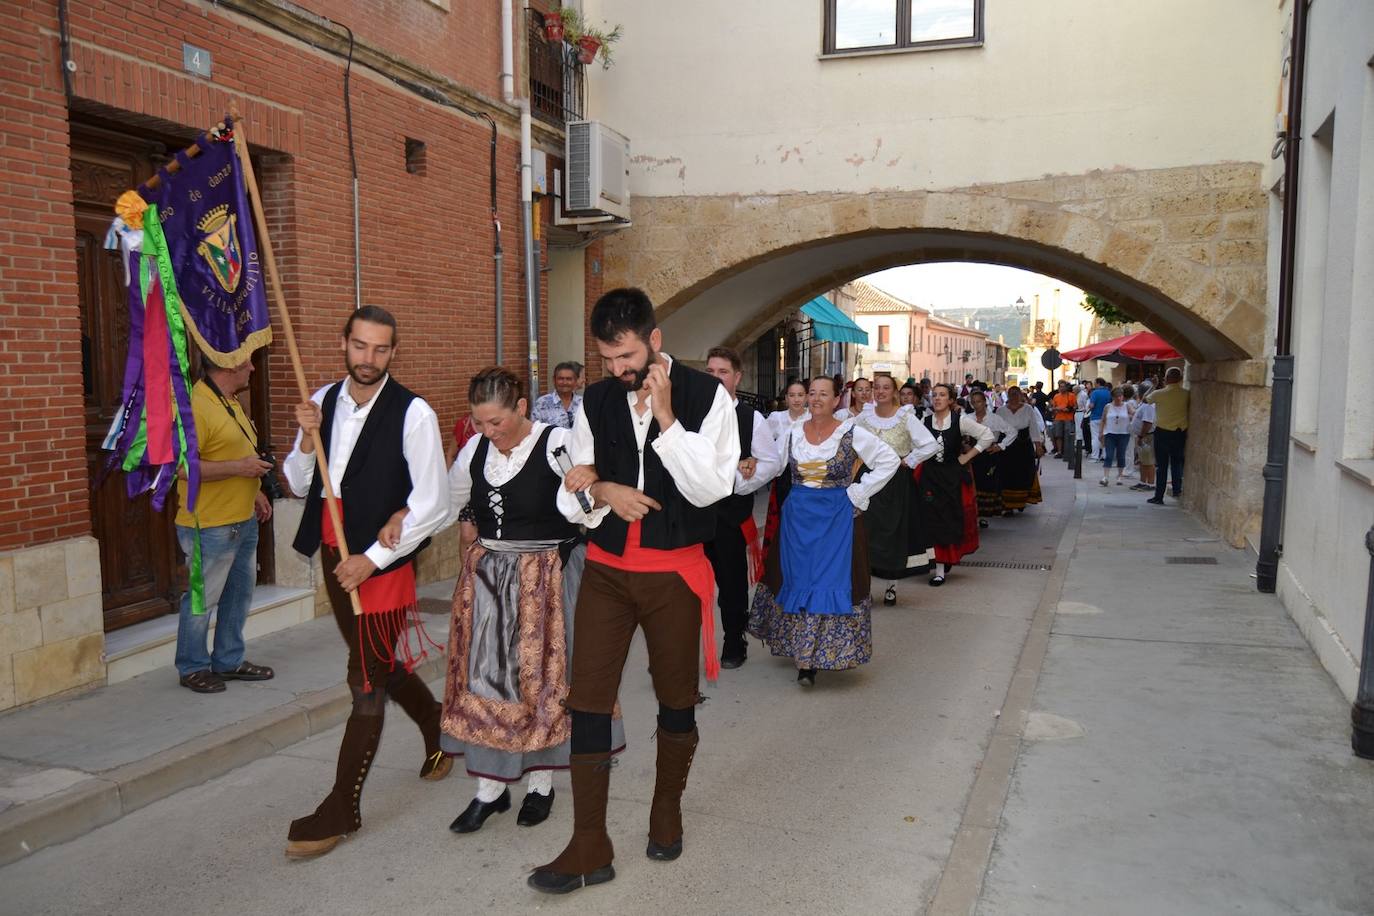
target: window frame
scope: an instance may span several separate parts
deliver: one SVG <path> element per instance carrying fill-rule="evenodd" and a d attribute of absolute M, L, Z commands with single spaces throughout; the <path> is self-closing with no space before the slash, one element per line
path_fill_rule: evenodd
<path fill-rule="evenodd" d="M 917 42 L 910 41 L 911 21 L 911 0 L 897 0 L 896 40 L 893 44 L 877 45 L 841 49 L 836 47 L 837 0 L 822 0 L 823 14 L 822 57 L 840 57 L 974 47 L 982 46 L 984 42 L 984 12 L 985 0 L 969 0 L 973 7 L 973 36 Z"/>

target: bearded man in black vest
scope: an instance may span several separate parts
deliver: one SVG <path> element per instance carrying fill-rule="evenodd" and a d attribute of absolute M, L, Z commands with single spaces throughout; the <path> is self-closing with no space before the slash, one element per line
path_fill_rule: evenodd
<path fill-rule="evenodd" d="M 295 495 L 305 497 L 304 512 L 293 547 L 308 557 L 320 549 L 325 583 L 337 624 L 348 647 L 347 680 L 354 701 L 340 748 L 334 787 L 313 815 L 292 822 L 286 854 L 296 859 L 323 855 L 361 825 L 359 796 L 380 740 L 387 697 L 396 701 L 421 728 L 427 755 L 419 773 L 422 779 L 437 780 L 448 774 L 453 762 L 440 751 L 439 739 L 440 705 L 414 670 L 408 633 L 418 614 L 413 558 L 448 517 L 448 493 L 442 439 L 436 415 L 426 402 L 391 378 L 387 372 L 398 342 L 395 317 L 380 307 L 366 306 L 353 312 L 344 327 L 342 346 L 348 377 L 321 389 L 295 409 L 301 430 L 282 469 Z M 326 451 L 330 480 L 341 504 L 343 537 L 349 556 L 343 561 L 338 536 L 325 510 L 311 431 L 318 430 Z M 406 509 L 398 538 L 380 535 L 389 519 Z M 355 616 L 349 597 L 356 590 L 364 613 Z"/>
<path fill-rule="evenodd" d="M 588 388 L 572 431 L 569 453 L 576 467 L 565 476 L 565 487 L 589 498 L 589 549 L 574 621 L 574 648 L 567 706 L 571 715 L 571 775 L 575 824 L 571 842 L 554 861 L 533 871 L 528 885 L 546 893 L 564 893 L 614 879 L 612 843 L 605 827 L 611 753 L 611 717 L 634 628 L 643 628 L 658 706 L 656 781 L 649 819 L 648 858 L 674 861 L 683 850 L 681 798 L 698 740 L 694 709 L 698 700 L 698 643 L 704 647 L 708 680 L 715 678 L 713 575 L 702 546 L 716 531 L 715 503 L 731 494 L 740 458 L 738 426 L 729 395 L 717 380 L 664 354 L 650 299 L 639 289 L 616 289 L 604 295 L 593 308 L 589 321 L 608 377 Z"/>
<path fill-rule="evenodd" d="M 738 352 L 728 347 L 719 346 L 708 351 L 706 371 L 717 378 L 730 396 L 738 423 L 741 458 L 735 478 L 733 495 L 716 504 L 717 527 L 714 539 L 706 544 L 706 552 L 715 574 L 723 636 L 720 665 L 726 669 L 739 668 L 747 659 L 748 594 L 750 586 L 762 573 L 763 561 L 761 543 L 754 516 L 754 494 L 776 476 L 782 465 L 779 449 L 772 435 L 772 428 L 752 406 L 740 403 L 736 395 L 742 376 L 742 364 Z"/>

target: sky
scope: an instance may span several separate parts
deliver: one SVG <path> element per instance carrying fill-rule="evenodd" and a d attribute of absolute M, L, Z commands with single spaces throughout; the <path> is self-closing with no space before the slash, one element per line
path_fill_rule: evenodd
<path fill-rule="evenodd" d="M 1019 296 L 1029 301 L 1032 290 L 1042 289 L 1048 284 L 1068 286 L 1035 273 L 1011 267 L 961 262 L 922 264 L 892 268 L 861 278 L 866 282 L 902 300 L 923 307 L 949 308 L 1006 306 L 1014 303 Z"/>

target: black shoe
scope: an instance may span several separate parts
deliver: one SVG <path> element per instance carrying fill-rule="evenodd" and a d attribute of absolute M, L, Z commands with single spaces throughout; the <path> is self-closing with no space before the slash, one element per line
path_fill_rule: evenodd
<path fill-rule="evenodd" d="M 483 803 L 474 798 L 467 807 L 450 825 L 450 830 L 457 833 L 470 833 L 479 830 L 487 819 L 493 814 L 508 811 L 511 806 L 510 794 L 507 788 L 495 801 L 488 803 Z"/>
<path fill-rule="evenodd" d="M 981 529 L 986 529 L 989 527 L 989 523 L 987 519 L 978 519 L 978 527 Z"/>
<path fill-rule="evenodd" d="M 887 589 L 884 595 L 884 606 L 895 606 L 897 597 L 895 585 L 890 585 Z"/>
<path fill-rule="evenodd" d="M 800 686 L 809 687 L 814 686 L 816 679 L 817 669 L 811 668 L 799 669 L 797 678 L 797 682 Z"/>
<path fill-rule="evenodd" d="M 739 669 L 747 660 L 747 644 L 742 640 L 736 644 L 728 642 L 723 648 L 720 663 L 722 669 Z"/>
<path fill-rule="evenodd" d="M 566 894 L 584 887 L 608 882 L 614 879 L 615 873 L 613 865 L 608 865 L 583 875 L 575 875 L 535 870 L 527 879 L 528 886 L 540 892 L 551 894 Z"/>
<path fill-rule="evenodd" d="M 179 677 L 179 684 L 195 692 L 204 694 L 225 692 L 226 688 L 224 680 L 218 675 L 208 669 L 203 669 Z"/>
<path fill-rule="evenodd" d="M 1158 505 L 1163 505 L 1164 501 L 1161 497 L 1152 497 L 1147 499 L 1147 503 Z"/>
<path fill-rule="evenodd" d="M 683 849 L 683 842 L 680 836 L 675 843 L 665 846 L 658 844 L 651 838 L 648 842 L 645 855 L 650 859 L 658 861 L 673 861 L 681 856 Z"/>
<path fill-rule="evenodd" d="M 945 581 L 945 576 L 938 574 L 929 578 L 929 585 L 933 587 L 939 587 L 943 585 Z"/>
<path fill-rule="evenodd" d="M 551 788 L 547 796 L 536 792 L 527 792 L 517 817 L 517 825 L 526 827 L 533 826 L 543 822 L 550 815 L 555 793 Z"/>

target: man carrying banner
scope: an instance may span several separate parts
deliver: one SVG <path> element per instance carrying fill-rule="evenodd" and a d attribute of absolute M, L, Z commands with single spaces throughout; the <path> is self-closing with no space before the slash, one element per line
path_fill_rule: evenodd
<path fill-rule="evenodd" d="M 308 557 L 320 549 L 325 581 L 336 621 L 349 650 L 347 679 L 354 701 L 340 748 L 334 788 L 312 815 L 292 821 L 286 854 L 303 859 L 330 852 L 344 836 L 361 828 L 360 793 L 380 741 L 387 697 L 394 699 L 421 728 L 427 756 L 420 771 L 421 779 L 442 780 L 453 764 L 439 748 L 441 706 L 412 668 L 417 662 L 410 649 L 410 625 L 419 623 L 413 557 L 447 518 L 449 500 L 440 430 L 435 413 L 426 402 L 391 378 L 387 371 L 397 343 L 395 318 L 382 308 L 367 305 L 353 312 L 344 326 L 342 346 L 348 377 L 319 391 L 295 410 L 301 430 L 283 468 L 294 494 L 307 497 L 294 548 Z M 325 510 L 312 435 L 317 429 L 326 448 L 330 480 L 341 502 L 343 537 L 350 557 L 342 561 L 339 538 Z M 407 509 L 398 541 L 388 548 L 377 537 L 394 513 Z M 355 616 L 348 595 L 357 590 L 364 613 Z"/>
<path fill-rule="evenodd" d="M 636 626 L 644 631 L 658 711 L 656 784 L 649 816 L 648 858 L 663 861 L 675 860 L 684 849 L 680 802 L 698 740 L 694 709 L 698 700 L 698 644 L 705 648 L 707 679 L 715 680 L 713 575 L 702 546 L 717 530 L 713 504 L 732 493 L 739 462 L 738 427 L 729 396 L 717 380 L 663 354 L 652 303 L 640 289 L 616 289 L 603 295 L 591 311 L 590 324 L 608 377 L 589 387 L 574 422 L 569 449 L 575 467 L 564 479 L 568 491 L 586 491 L 590 546 L 575 615 L 571 680 L 565 705 L 571 712 L 571 772 L 574 820 L 572 841 L 555 860 L 533 871 L 527 882 L 537 891 L 560 894 L 614 879 L 613 846 L 605 827 L 611 763 L 611 720 L 626 657 Z"/>
<path fill-rule="evenodd" d="M 192 407 L 199 448 L 200 486 L 195 505 L 189 503 L 186 485 L 178 486 L 180 506 L 176 519 L 176 539 L 187 557 L 193 557 L 198 527 L 199 531 L 206 613 L 193 614 L 191 589 L 181 599 L 175 659 L 180 685 L 198 693 L 223 693 L 226 680 L 266 680 L 274 677 L 273 669 L 244 661 L 243 632 L 257 576 L 258 525 L 271 519 L 272 504 L 260 486 L 260 479 L 272 471 L 273 465 L 259 457 L 256 431 L 235 396 L 247 387 L 253 368 L 251 360 L 229 370 L 209 363 L 203 378 L 192 387 Z M 206 641 L 211 610 L 215 613 L 214 651 L 207 655 Z"/>

